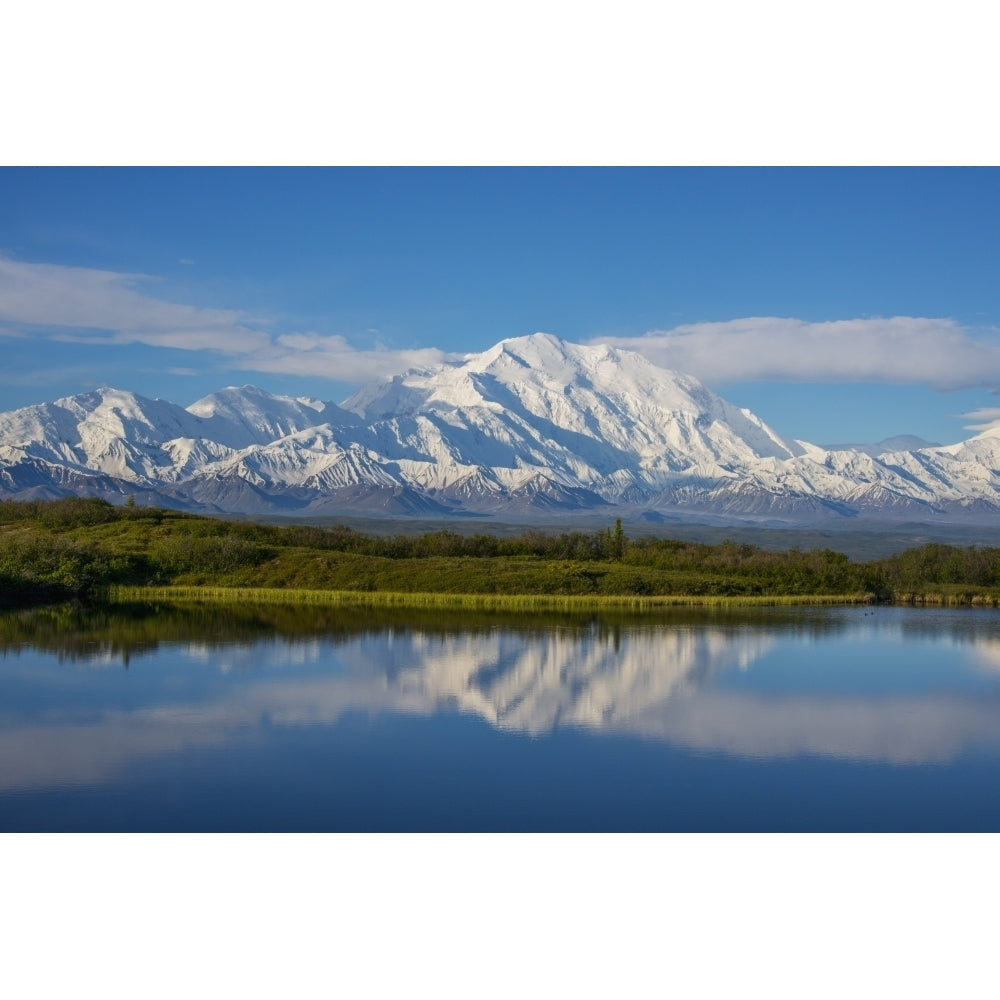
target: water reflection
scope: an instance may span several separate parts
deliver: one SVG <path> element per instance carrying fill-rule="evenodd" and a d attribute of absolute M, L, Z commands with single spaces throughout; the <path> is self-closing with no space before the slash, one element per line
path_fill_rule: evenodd
<path fill-rule="evenodd" d="M 682 613 L 650 618 L 564 617 L 506 620 L 490 615 L 457 618 L 332 612 L 328 609 L 156 609 L 117 614 L 64 611 L 4 616 L 0 621 L 0 790 L 101 783 L 146 758 L 265 740 L 272 727 L 332 727 L 349 714 L 432 716 L 458 712 L 480 717 L 496 729 L 537 739 L 562 730 L 633 737 L 701 751 L 769 761 L 813 755 L 841 760 L 911 764 L 948 761 L 971 751 L 995 754 L 1000 747 L 1000 628 L 995 613 L 891 609 L 870 617 L 860 610 Z"/>

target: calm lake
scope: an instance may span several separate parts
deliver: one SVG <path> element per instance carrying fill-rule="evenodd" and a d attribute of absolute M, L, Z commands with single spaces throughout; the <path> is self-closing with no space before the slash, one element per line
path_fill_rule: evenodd
<path fill-rule="evenodd" d="M 7 831 L 955 831 L 1000 829 L 1000 611 L 830 608 L 676 611 L 645 615 L 462 615 L 358 609 L 163 607 L 87 612 L 64 609 L 0 614 L 0 829 Z"/>

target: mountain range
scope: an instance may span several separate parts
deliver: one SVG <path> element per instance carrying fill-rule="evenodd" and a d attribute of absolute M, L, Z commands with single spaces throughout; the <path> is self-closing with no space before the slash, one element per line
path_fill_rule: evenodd
<path fill-rule="evenodd" d="M 604 346 L 578 346 L 544 333 L 506 340 L 460 361 L 411 370 L 364 386 L 339 405 L 310 398 L 277 396 L 252 386 L 226 388 L 186 407 L 108 387 L 0 414 L 0 496 L 23 499 L 85 494 L 213 513 L 330 515 L 483 515 L 521 519 L 592 511 L 655 520 L 685 517 L 782 524 L 850 518 L 991 521 L 1000 510 L 1000 428 L 941 447 L 908 436 L 873 445 L 819 446 L 781 436 L 750 411 L 730 404 L 691 376 L 659 368 L 636 353 Z"/>

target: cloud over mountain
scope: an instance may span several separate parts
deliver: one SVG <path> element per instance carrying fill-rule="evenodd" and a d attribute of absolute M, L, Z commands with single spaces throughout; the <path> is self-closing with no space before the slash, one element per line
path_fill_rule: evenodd
<path fill-rule="evenodd" d="M 989 342 L 976 336 L 973 331 L 949 319 L 898 316 L 884 319 L 869 318 L 814 323 L 792 318 L 756 317 L 719 322 L 684 325 L 639 336 L 602 338 L 601 342 L 636 351 L 665 368 L 690 372 L 711 384 L 763 380 L 814 381 L 818 382 L 861 381 L 921 383 L 942 391 L 1000 385 L 1000 337 L 995 329 Z"/>
<path fill-rule="evenodd" d="M 157 281 L 152 276 L 46 263 L 29 263 L 0 255 L 0 336 L 40 338 L 91 345 L 141 344 L 210 355 L 241 371 L 327 378 L 332 381 L 360 383 L 416 366 L 424 367 L 459 357 L 434 347 L 355 346 L 343 334 L 323 334 L 313 331 L 274 331 L 268 317 L 252 316 L 241 310 L 197 307 L 156 297 L 148 288 Z M 603 337 L 599 342 L 635 351 L 661 367 L 690 373 L 711 384 L 765 380 L 840 382 L 863 381 L 925 384 L 937 390 L 1000 386 L 1000 330 L 977 331 L 947 318 L 900 316 L 811 322 L 794 318 L 754 317 L 684 325 L 634 336 Z"/>

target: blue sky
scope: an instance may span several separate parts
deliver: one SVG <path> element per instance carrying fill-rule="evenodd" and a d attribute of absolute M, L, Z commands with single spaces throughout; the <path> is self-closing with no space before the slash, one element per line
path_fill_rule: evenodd
<path fill-rule="evenodd" d="M 341 400 L 363 380 L 484 348 L 501 339 L 543 330 L 574 342 L 609 342 L 640 351 L 659 364 L 692 373 L 784 434 L 820 443 L 875 441 L 901 432 L 950 443 L 1000 415 L 1000 174 L 996 169 L 834 168 L 486 168 L 200 169 L 0 169 L 0 409 L 10 409 L 108 384 L 186 404 L 224 385 L 253 383 L 275 392 Z"/>

